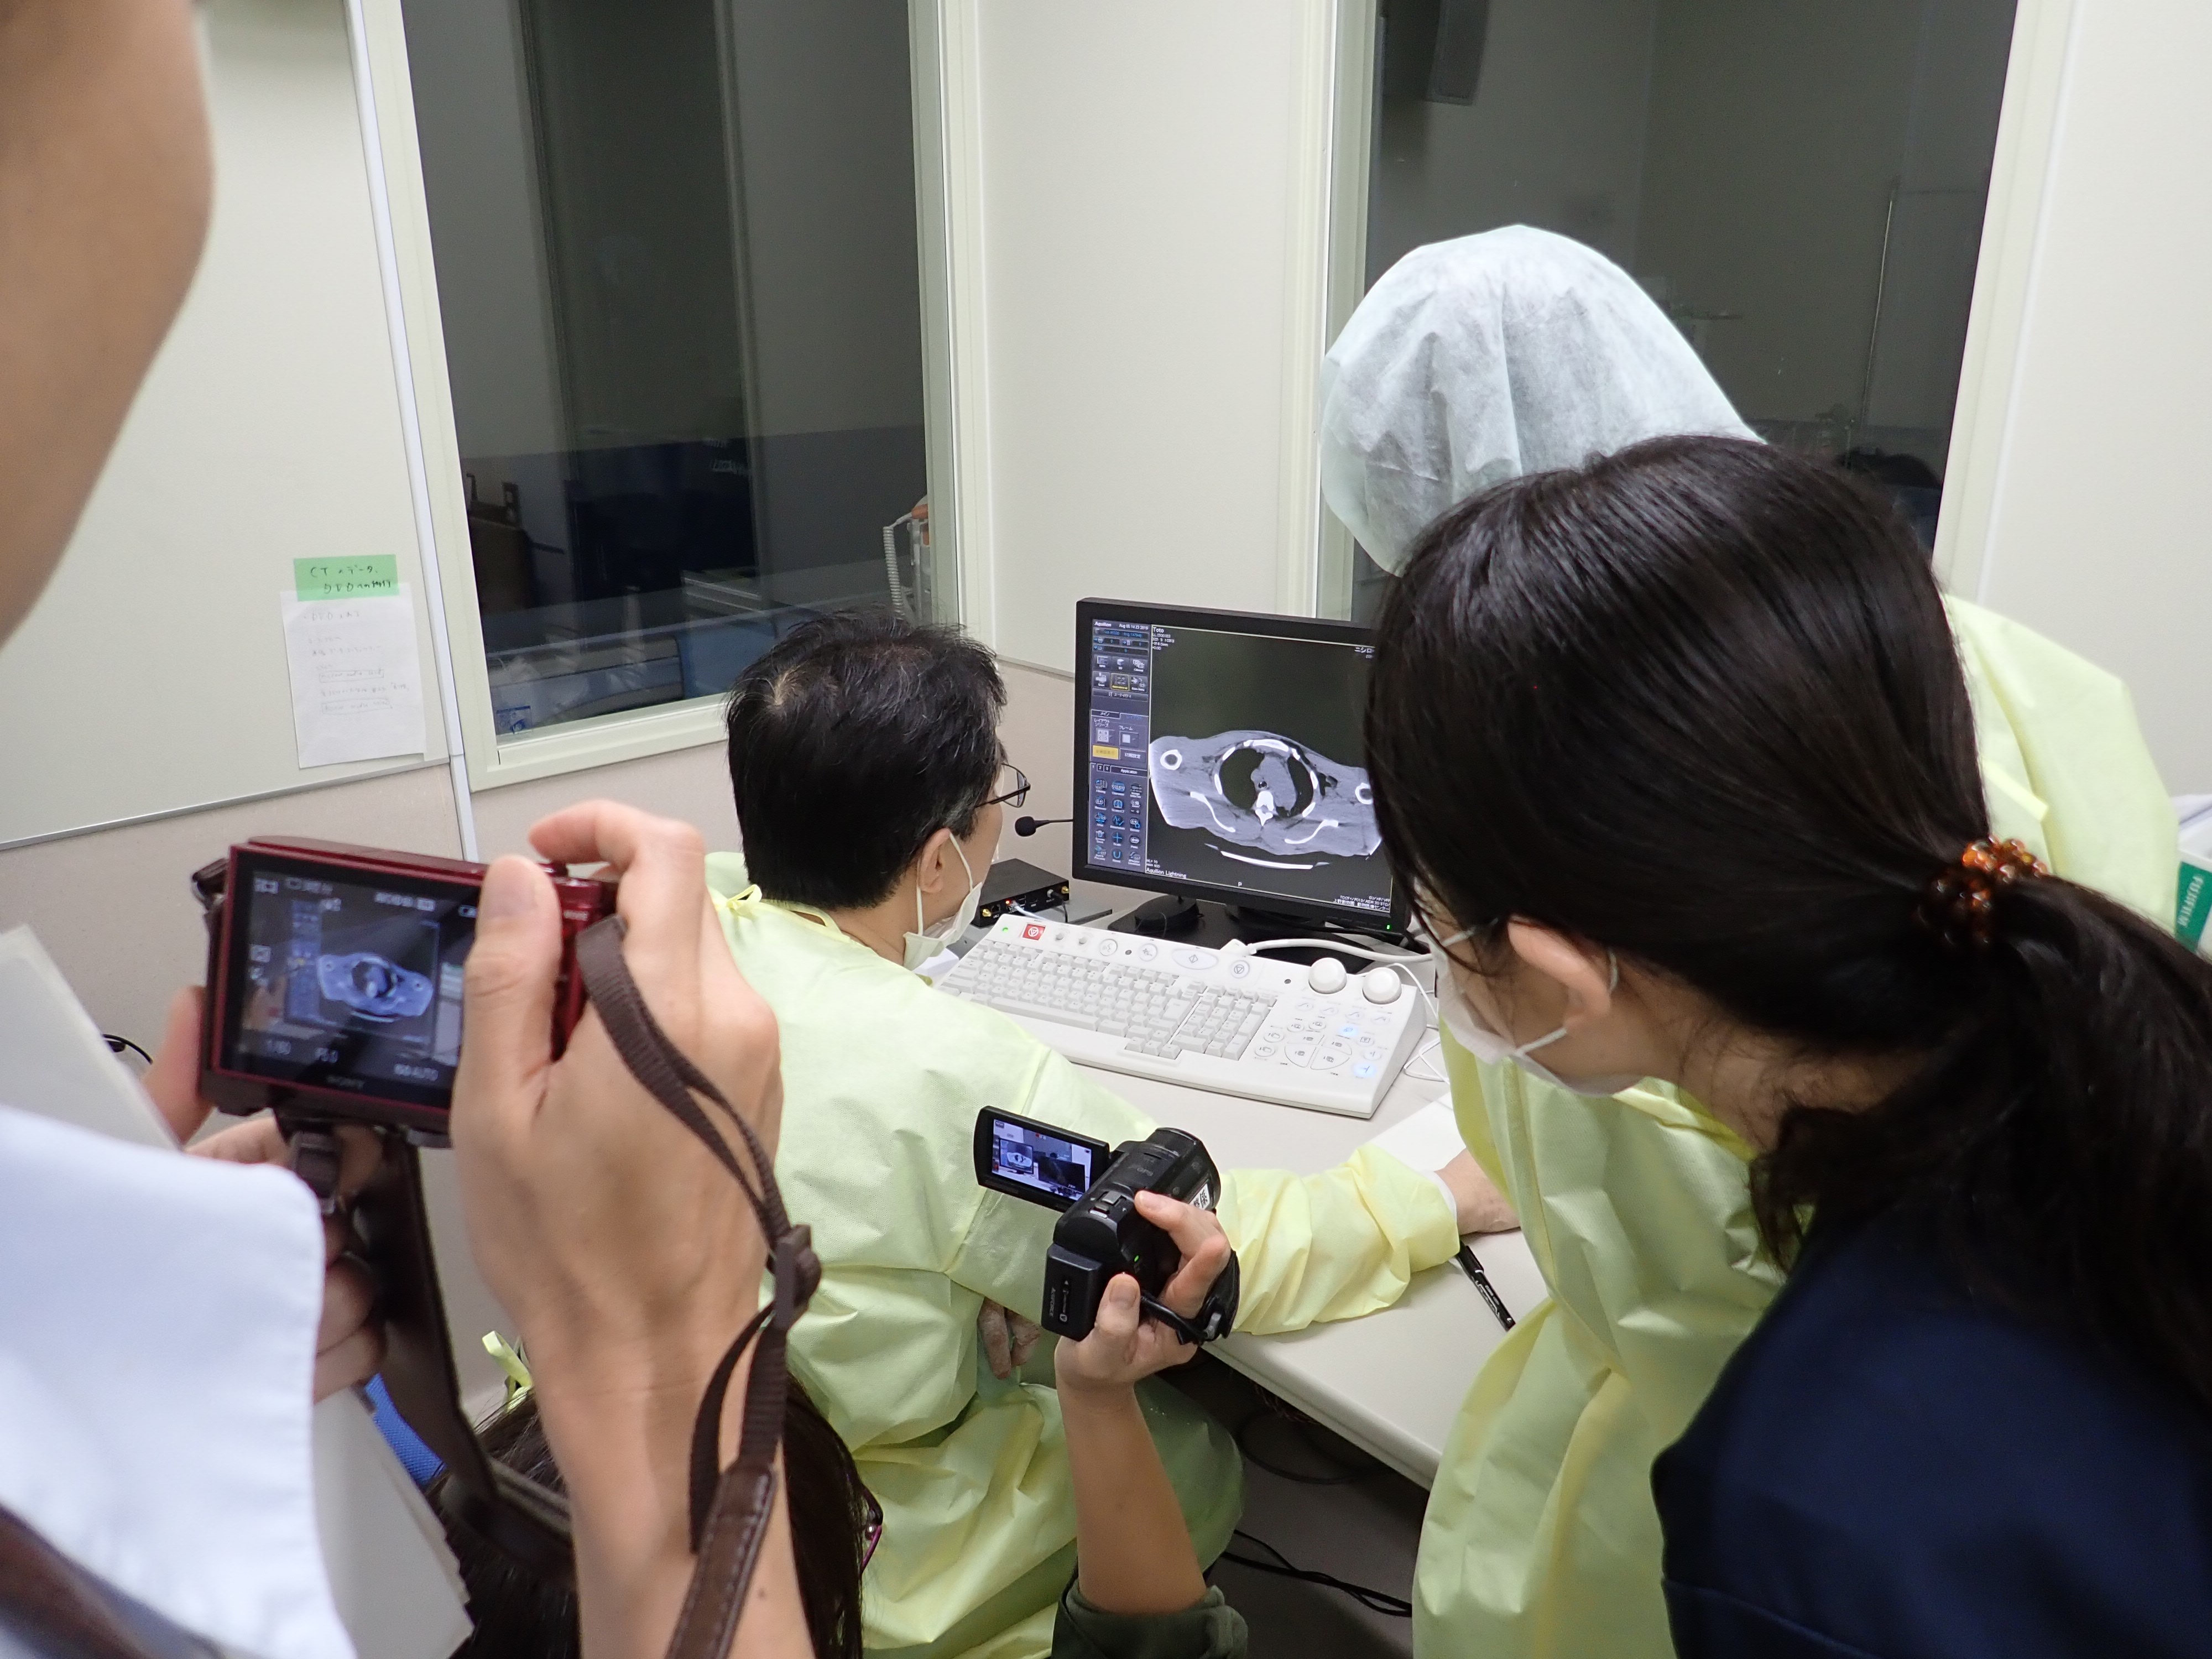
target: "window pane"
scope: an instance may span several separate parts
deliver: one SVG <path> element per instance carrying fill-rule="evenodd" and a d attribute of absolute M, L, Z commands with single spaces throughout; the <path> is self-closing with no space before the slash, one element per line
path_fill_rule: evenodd
<path fill-rule="evenodd" d="M 2014 0 L 1382 0 L 1369 226 L 1369 283 L 1416 245 L 1525 222 L 1585 241 L 1630 270 L 1677 322 L 1746 420 L 1771 442 L 1850 459 L 1892 487 L 1932 547 L 2012 27 Z"/>
<path fill-rule="evenodd" d="M 738 670 L 798 620 L 825 610 L 895 603 L 927 613 L 932 583 L 912 524 L 885 536 L 926 495 L 921 346 L 907 10 L 896 0 L 403 0 L 435 264 L 495 719 L 502 734 L 725 691 Z"/>

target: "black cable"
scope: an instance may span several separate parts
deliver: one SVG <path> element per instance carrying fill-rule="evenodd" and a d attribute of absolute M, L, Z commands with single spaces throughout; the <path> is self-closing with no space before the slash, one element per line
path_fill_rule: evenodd
<path fill-rule="evenodd" d="M 1275 1559 L 1272 1563 L 1225 1552 L 1218 1559 L 1267 1574 L 1308 1583 L 1341 1592 L 1373 1612 L 1390 1617 L 1411 1618 L 1413 1610 L 1410 1601 L 1318 1571 L 1297 1568 L 1275 1547 L 1240 1528 L 1231 1534 L 1270 1553 Z"/>
<path fill-rule="evenodd" d="M 1302 1486 L 1330 1486 L 1348 1485 L 1367 1477 L 1381 1467 L 1380 1461 L 1361 1452 L 1362 1463 L 1349 1467 L 1330 1451 L 1316 1443 L 1310 1431 L 1315 1425 L 1306 1418 L 1263 1396 L 1261 1405 L 1244 1419 L 1232 1435 L 1235 1445 L 1248 1461 L 1278 1478 Z M 1333 1466 L 1333 1472 L 1322 1474 L 1302 1473 L 1282 1466 L 1255 1450 L 1248 1442 L 1252 1428 L 1263 1419 L 1271 1417 L 1286 1424 L 1297 1431 L 1310 1453 L 1324 1463 Z"/>
<path fill-rule="evenodd" d="M 139 1045 L 127 1038 L 103 1032 L 102 1036 L 112 1054 L 119 1054 L 127 1050 L 135 1054 L 149 1066 L 153 1064 L 152 1056 Z"/>

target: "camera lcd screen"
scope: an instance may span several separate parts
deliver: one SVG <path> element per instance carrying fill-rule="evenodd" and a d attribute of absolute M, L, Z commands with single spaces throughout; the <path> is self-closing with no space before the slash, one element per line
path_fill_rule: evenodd
<path fill-rule="evenodd" d="M 470 884 L 260 856 L 239 863 L 225 988 L 223 1069 L 276 1080 L 441 1108 L 447 1106 L 461 1043 L 464 964 L 475 933 L 477 889 Z"/>
<path fill-rule="evenodd" d="M 1030 1188 L 1064 1206 L 1081 1199 L 1094 1183 L 1097 1172 L 1094 1166 L 1096 1150 L 1092 1145 L 1057 1135 L 1001 1117 L 992 1124 L 991 1170 L 994 1175 Z"/>

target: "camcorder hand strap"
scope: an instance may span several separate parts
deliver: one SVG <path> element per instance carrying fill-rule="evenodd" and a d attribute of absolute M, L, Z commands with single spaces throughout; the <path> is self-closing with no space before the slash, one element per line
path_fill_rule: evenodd
<path fill-rule="evenodd" d="M 1149 1295 L 1139 1297 L 1142 1313 L 1167 1326 L 1182 1342 L 1202 1346 L 1231 1334 L 1241 1299 L 1241 1267 L 1233 1249 L 1225 1265 L 1195 1314 L 1188 1319 Z"/>
<path fill-rule="evenodd" d="M 669 1659 L 724 1659 L 732 1642 L 769 1526 L 775 1493 L 775 1460 L 781 1441 L 787 1389 L 787 1334 L 819 1284 L 821 1269 L 806 1227 L 792 1225 L 783 1206 L 771 1162 L 750 1124 L 659 1027 L 626 965 L 621 948 L 626 924 L 610 915 L 578 936 L 575 960 L 590 999 L 618 1054 L 639 1082 L 701 1139 L 744 1190 L 770 1245 L 772 1300 L 739 1332 L 711 1378 L 695 1422 L 690 1470 L 690 1541 L 697 1560 L 668 1652 Z M 738 1455 L 726 1469 L 719 1466 L 720 1425 L 729 1381 L 741 1356 L 758 1339 L 748 1384 Z M 696 1096 L 712 1103 L 738 1132 L 753 1174 L 750 1175 Z"/>

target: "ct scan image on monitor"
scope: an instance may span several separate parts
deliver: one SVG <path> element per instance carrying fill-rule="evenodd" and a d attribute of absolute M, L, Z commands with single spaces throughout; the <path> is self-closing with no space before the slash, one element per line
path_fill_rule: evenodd
<path fill-rule="evenodd" d="M 1088 600 L 1078 605 L 1078 876 L 1371 928 L 1392 925 L 1395 895 L 1382 853 L 1360 731 L 1374 647 L 1368 630 L 1346 623 Z"/>

